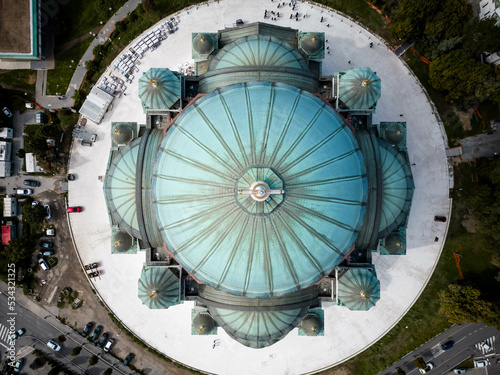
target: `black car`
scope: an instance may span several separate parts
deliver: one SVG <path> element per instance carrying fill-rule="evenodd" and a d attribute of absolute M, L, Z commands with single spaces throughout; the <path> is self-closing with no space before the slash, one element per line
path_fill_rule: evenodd
<path fill-rule="evenodd" d="M 34 187 L 38 187 L 42 184 L 38 181 L 32 180 L 24 180 L 23 183 L 24 185 Z"/>
<path fill-rule="evenodd" d="M 102 325 L 98 325 L 95 329 L 92 335 L 90 340 L 93 341 L 95 341 L 99 335 L 102 330 Z"/>
<path fill-rule="evenodd" d="M 134 355 L 133 353 L 129 353 L 126 357 L 124 361 L 123 360 L 123 364 L 127 366 L 130 362 L 133 359 Z"/>
<path fill-rule="evenodd" d="M 43 248 L 47 248 L 48 249 L 53 247 L 55 245 L 51 242 L 45 241 L 41 241 L 40 243 L 39 241 L 39 246 Z"/>
<path fill-rule="evenodd" d="M 83 337 L 86 337 L 90 332 L 93 326 L 93 323 L 91 322 L 89 322 L 84 328 L 81 334 L 82 334 Z"/>
<path fill-rule="evenodd" d="M 109 336 L 108 333 L 104 333 L 101 337 L 97 343 L 97 345 L 99 348 L 103 347 L 106 342 L 107 341 Z"/>
<path fill-rule="evenodd" d="M 451 348 L 451 346 L 452 348 L 454 343 L 453 341 L 449 341 L 441 345 L 441 349 L 443 350 L 447 350 Z"/>

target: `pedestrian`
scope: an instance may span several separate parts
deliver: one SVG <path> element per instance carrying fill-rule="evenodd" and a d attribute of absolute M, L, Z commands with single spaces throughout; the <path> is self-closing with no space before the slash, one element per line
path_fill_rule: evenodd
<path fill-rule="evenodd" d="M 327 50 L 329 50 L 329 46 L 327 46 Z"/>
<path fill-rule="evenodd" d="M 403 117 L 403 114 L 400 114 L 400 117 Z"/>
<path fill-rule="evenodd" d="M 327 23 L 327 27 L 330 27 L 329 23 L 328 25 Z"/>
<path fill-rule="evenodd" d="M 348 64 L 351 64 L 351 60 L 350 61 L 349 59 Z"/>
<path fill-rule="evenodd" d="M 327 54 L 330 54 L 330 51 L 328 51 Z"/>
<path fill-rule="evenodd" d="M 323 17 L 321 17 L 320 23 L 323 22 Z"/>
<path fill-rule="evenodd" d="M 293 17 L 293 16 L 294 15 L 290 14 L 290 19 L 294 18 Z"/>
<path fill-rule="evenodd" d="M 328 39 L 324 42 L 328 43 Z"/>

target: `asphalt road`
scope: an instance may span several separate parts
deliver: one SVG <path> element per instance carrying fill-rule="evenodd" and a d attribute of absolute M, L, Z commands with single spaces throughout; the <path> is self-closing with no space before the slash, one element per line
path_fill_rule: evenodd
<path fill-rule="evenodd" d="M 101 374 L 109 367 L 113 367 L 113 373 L 124 374 L 130 374 L 130 369 L 118 369 L 113 365 L 118 365 L 117 360 L 102 351 L 69 327 L 61 325 L 52 315 L 41 318 L 18 304 L 15 307 L 15 315 L 8 315 L 3 314 L 0 318 L 0 345 L 4 353 L 8 349 L 10 342 L 7 338 L 11 335 L 7 331 L 9 326 L 8 319 L 15 317 L 15 329 L 24 328 L 27 332 L 15 341 L 16 352 L 16 358 L 24 357 L 27 361 L 21 373 L 34 375 L 48 372 L 50 368 L 48 365 L 36 371 L 29 368 L 35 357 L 30 353 L 35 348 L 41 350 L 49 357 L 56 359 L 76 373 L 95 375 Z M 45 343 L 50 339 L 55 339 L 62 334 L 67 337 L 62 345 L 62 349 L 58 352 L 51 350 Z M 4 291 L 0 296 L 0 311 L 8 312 L 7 296 Z M 101 358 L 96 365 L 88 368 L 88 362 L 90 357 L 95 354 Z M 82 350 L 78 356 L 72 356 L 70 351 L 77 346 L 83 346 Z M 4 354 L 1 360 L 5 360 Z M 21 291 L 17 289 L 17 294 Z"/>
<path fill-rule="evenodd" d="M 483 324 L 464 324 L 460 326 L 454 326 L 429 341 L 394 364 L 389 368 L 379 373 L 379 375 L 390 375 L 395 374 L 398 367 L 400 367 L 405 371 L 407 375 L 415 375 L 420 374 L 413 361 L 417 357 L 422 356 L 426 363 L 432 362 L 435 368 L 428 373 L 432 375 L 444 374 L 448 373 L 472 356 L 475 358 L 484 358 L 485 356 L 476 345 L 487 339 L 496 338 L 495 343 L 494 352 L 499 353 L 499 348 L 500 332 L 493 327 L 488 327 Z M 493 353 L 488 353 L 486 357 L 490 359 L 491 365 L 486 368 L 488 375 L 500 375 L 500 365 L 495 365 L 497 356 Z M 440 345 L 449 341 L 454 342 L 453 347 L 447 350 L 442 350 Z"/>
<path fill-rule="evenodd" d="M 466 160 L 474 158 L 487 157 L 491 157 L 500 154 L 500 129 L 497 129 L 496 131 L 490 134 L 485 133 L 472 137 L 465 138 L 460 141 L 463 147 L 463 151 L 462 160 Z"/>

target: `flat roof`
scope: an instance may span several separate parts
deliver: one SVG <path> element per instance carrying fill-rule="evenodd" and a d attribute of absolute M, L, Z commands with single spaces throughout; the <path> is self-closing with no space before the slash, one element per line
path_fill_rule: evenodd
<path fill-rule="evenodd" d="M 0 39 L 0 58 L 30 59 L 38 56 L 38 31 L 37 0 L 25 0 L 21 1 L 15 0 L 2 0 L 0 3 L 0 35 L 3 35 Z"/>

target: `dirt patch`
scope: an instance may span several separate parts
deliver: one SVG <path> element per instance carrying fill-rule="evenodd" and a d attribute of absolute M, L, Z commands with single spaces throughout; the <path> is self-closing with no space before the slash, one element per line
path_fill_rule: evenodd
<path fill-rule="evenodd" d="M 467 131 L 472 130 L 471 119 L 473 114 L 473 110 L 472 108 L 470 109 L 466 112 L 460 111 L 455 108 L 454 110 L 455 114 L 459 117 L 465 131 Z"/>
<path fill-rule="evenodd" d="M 103 332 L 108 332 L 116 342 L 112 352 L 123 360 L 130 353 L 134 353 L 135 357 L 130 364 L 144 371 L 148 374 L 191 374 L 190 372 L 180 369 L 173 364 L 163 361 L 135 343 L 115 325 L 109 316 L 107 311 L 94 293 L 81 267 L 72 243 L 67 223 L 64 197 L 52 191 L 46 191 L 36 198 L 45 203 L 50 202 L 53 217 L 50 221 L 56 228 L 56 237 L 46 238 L 54 242 L 55 256 L 58 261 L 57 265 L 47 272 L 39 271 L 36 276 L 41 280 L 45 280 L 45 284 L 37 286 L 35 293 L 40 293 L 41 304 L 54 314 L 66 319 L 66 323 L 75 328 L 80 332 L 88 322 L 93 322 L 95 327 L 98 323 L 104 326 Z M 66 286 L 79 293 L 77 297 L 83 301 L 81 308 L 73 309 L 70 304 L 58 307 L 58 298 Z"/>
<path fill-rule="evenodd" d="M 462 222 L 463 227 L 470 233 L 476 233 L 478 229 L 478 223 L 476 219 L 474 217 L 470 209 L 464 216 L 464 220 Z"/>
<path fill-rule="evenodd" d="M 0 1 L 0 35 L 3 35 L 0 39 L 0 53 L 31 53 L 31 39 L 30 28 L 31 22 L 30 5 L 30 1 L 6 0 Z"/>
<path fill-rule="evenodd" d="M 37 79 L 37 74 L 35 73 L 31 74 L 29 74 L 27 82 L 29 84 L 35 84 Z"/>

